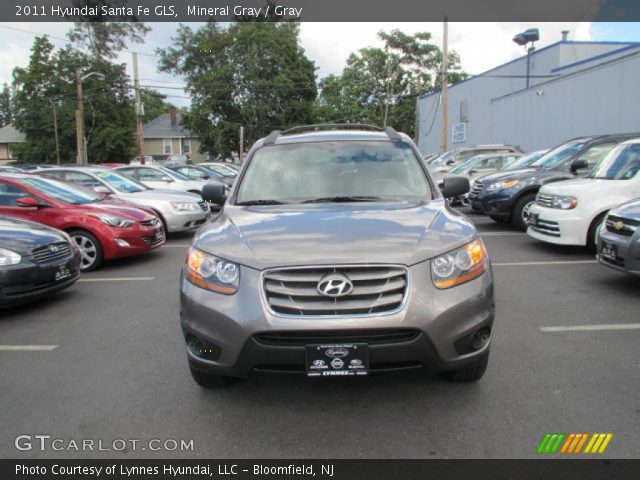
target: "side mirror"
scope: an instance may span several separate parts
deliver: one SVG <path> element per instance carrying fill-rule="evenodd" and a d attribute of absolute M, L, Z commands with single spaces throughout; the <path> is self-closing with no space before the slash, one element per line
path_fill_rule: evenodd
<path fill-rule="evenodd" d="M 33 208 L 37 208 L 45 206 L 39 201 L 36 198 L 27 196 L 28 197 L 23 197 L 19 198 L 16 200 L 16 204 L 20 207 Z"/>
<path fill-rule="evenodd" d="M 479 173 L 478 172 L 478 170 L 474 168 L 468 171 L 468 173 L 472 175 L 473 174 Z"/>
<path fill-rule="evenodd" d="M 173 179 L 171 177 L 167 176 L 163 176 L 162 178 L 161 176 L 161 181 L 168 183 L 174 182 L 173 181 Z"/>
<path fill-rule="evenodd" d="M 201 195 L 203 200 L 209 203 L 213 203 L 220 206 L 224 205 L 226 201 L 226 197 L 225 186 L 219 183 L 209 182 L 203 186 Z"/>
<path fill-rule="evenodd" d="M 452 159 L 450 159 L 446 161 L 446 165 L 451 165 L 455 164 L 455 161 Z"/>
<path fill-rule="evenodd" d="M 577 170 L 588 168 L 588 164 L 586 160 L 582 159 L 577 159 L 572 162 L 570 166 L 570 171 L 575 174 Z"/>
<path fill-rule="evenodd" d="M 463 176 L 451 176 L 443 179 L 441 190 L 445 198 L 455 198 L 465 194 L 470 191 L 470 184 L 468 178 Z"/>
<path fill-rule="evenodd" d="M 102 194 L 109 195 L 112 193 L 110 189 L 107 187 L 103 185 L 97 185 L 99 186 L 95 186 L 93 189 L 94 192 Z"/>

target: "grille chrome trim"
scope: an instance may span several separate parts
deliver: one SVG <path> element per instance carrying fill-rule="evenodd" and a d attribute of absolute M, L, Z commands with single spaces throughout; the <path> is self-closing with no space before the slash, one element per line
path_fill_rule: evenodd
<path fill-rule="evenodd" d="M 552 197 L 551 195 L 542 194 L 538 193 L 536 200 L 536 203 L 542 206 L 549 208 L 553 208 Z"/>
<path fill-rule="evenodd" d="M 72 255 L 72 249 L 70 244 L 66 242 L 55 242 L 45 246 L 34 249 L 31 253 L 36 263 L 41 264 L 51 262 L 69 257 Z M 51 245 L 57 247 L 56 251 L 52 252 L 50 249 Z"/>
<path fill-rule="evenodd" d="M 609 215 L 605 220 L 605 227 L 608 232 L 621 236 L 626 237 L 632 237 L 635 233 L 640 227 L 640 221 L 629 219 L 623 217 L 619 217 L 614 215 Z M 614 225 L 617 223 L 621 223 L 623 225 L 621 229 L 616 229 Z"/>
<path fill-rule="evenodd" d="M 261 273 L 261 296 L 265 307 L 271 315 L 286 318 L 353 318 L 376 317 L 396 314 L 404 309 L 410 292 L 410 278 L 408 269 L 401 265 L 379 264 L 344 264 L 342 265 L 323 265 L 292 267 L 283 267 L 267 269 Z M 325 274 L 333 272 L 345 273 L 354 283 L 354 292 L 344 297 L 332 298 L 321 296 L 317 291 L 317 283 Z M 383 283 L 375 286 L 375 282 Z"/>
<path fill-rule="evenodd" d="M 370 345 L 385 345 L 401 343 L 413 341 L 419 337 L 421 332 L 415 329 L 392 328 L 394 329 L 366 329 L 344 330 L 312 330 L 263 332 L 254 335 L 253 338 L 259 343 L 270 346 L 286 346 L 303 347 L 309 344 L 344 343 L 366 343 Z"/>

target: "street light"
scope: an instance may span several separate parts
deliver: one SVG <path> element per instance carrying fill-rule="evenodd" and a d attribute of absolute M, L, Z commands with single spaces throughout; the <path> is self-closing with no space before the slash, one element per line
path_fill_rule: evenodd
<path fill-rule="evenodd" d="M 513 37 L 513 42 L 521 46 L 524 46 L 527 52 L 526 82 L 526 88 L 529 88 L 530 84 L 530 71 L 531 55 L 535 48 L 535 42 L 540 40 L 539 30 L 536 28 L 530 28 L 521 33 L 518 34 Z M 532 44 L 528 49 L 527 46 L 530 42 Z"/>
<path fill-rule="evenodd" d="M 80 165 L 88 163 L 86 156 L 85 142 L 84 137 L 84 118 L 83 97 L 82 82 L 92 76 L 97 76 L 95 77 L 103 82 L 105 78 L 104 74 L 97 72 L 91 72 L 83 76 L 82 75 L 81 69 L 77 69 L 76 72 L 77 100 L 76 118 L 77 142 L 77 163 Z"/>

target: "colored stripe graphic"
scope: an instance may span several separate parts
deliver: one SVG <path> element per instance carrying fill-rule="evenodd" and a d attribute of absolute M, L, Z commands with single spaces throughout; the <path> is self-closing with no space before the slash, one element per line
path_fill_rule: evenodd
<path fill-rule="evenodd" d="M 537 449 L 537 454 L 553 454 L 557 453 L 564 454 L 577 454 L 581 453 L 592 454 L 603 454 L 614 435 L 611 433 L 596 433 L 592 434 L 588 433 L 557 433 L 553 432 L 545 434 Z"/>

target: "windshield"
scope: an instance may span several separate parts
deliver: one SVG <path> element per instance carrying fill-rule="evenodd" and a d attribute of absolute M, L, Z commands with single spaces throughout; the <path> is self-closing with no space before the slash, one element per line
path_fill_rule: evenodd
<path fill-rule="evenodd" d="M 148 188 L 130 179 L 116 173 L 105 171 L 95 172 L 95 175 L 115 189 L 121 192 L 128 193 L 135 193 L 148 190 Z"/>
<path fill-rule="evenodd" d="M 86 204 L 102 201 L 102 197 L 88 190 L 76 186 L 70 183 L 51 179 L 39 178 L 26 178 L 19 180 L 21 184 L 28 186 L 47 196 L 64 203 L 75 204 L 77 205 Z"/>
<path fill-rule="evenodd" d="M 640 143 L 619 145 L 609 152 L 602 162 L 593 171 L 591 178 L 595 178 L 613 180 L 629 180 L 636 176 L 640 168 Z"/>
<path fill-rule="evenodd" d="M 586 140 L 580 140 L 564 144 L 557 147 L 546 154 L 533 164 L 533 166 L 539 167 L 544 170 L 550 170 L 558 168 L 564 165 L 567 160 L 581 148 L 588 141 Z"/>
<path fill-rule="evenodd" d="M 503 168 L 503 170 L 515 170 L 525 168 L 532 165 L 539 159 L 543 156 L 543 153 L 532 153 L 521 158 L 517 160 L 513 163 L 507 167 Z"/>
<path fill-rule="evenodd" d="M 159 167 L 159 170 L 165 173 L 172 178 L 179 180 L 190 180 L 189 178 L 181 173 L 171 169 L 162 167 Z"/>
<path fill-rule="evenodd" d="M 236 203 L 297 203 L 315 201 L 352 201 L 407 200 L 423 199 L 432 193 L 418 159 L 409 145 L 397 142 L 379 141 L 336 141 L 289 144 L 261 147 L 253 156 L 238 191 Z"/>
<path fill-rule="evenodd" d="M 448 173 L 465 173 L 475 165 L 481 160 L 480 156 L 475 156 L 466 161 L 461 164 L 456 166 L 448 171 L 450 172 Z"/>

